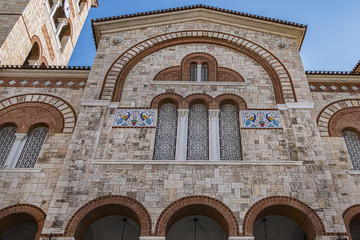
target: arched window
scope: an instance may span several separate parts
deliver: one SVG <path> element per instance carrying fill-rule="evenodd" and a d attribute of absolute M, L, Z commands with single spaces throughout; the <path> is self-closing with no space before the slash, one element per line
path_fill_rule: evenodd
<path fill-rule="evenodd" d="M 3 128 L 0 131 L 0 168 L 3 167 L 7 159 L 15 140 L 15 136 L 16 128 L 17 127 L 11 126 Z"/>
<path fill-rule="evenodd" d="M 32 47 L 26 59 L 25 60 L 23 65 L 27 66 L 30 65 L 40 65 L 40 47 L 38 43 L 36 42 L 35 42 Z"/>
<path fill-rule="evenodd" d="M 195 63 L 191 63 L 190 68 L 190 81 L 195 82 L 197 81 L 197 64 Z"/>
<path fill-rule="evenodd" d="M 34 167 L 41 149 L 48 131 L 48 127 L 40 126 L 35 128 L 30 132 L 30 133 L 27 139 L 24 147 L 22 152 L 16 165 L 16 168 L 32 168 Z"/>
<path fill-rule="evenodd" d="M 241 150 L 240 137 L 239 116 L 239 112 L 236 106 L 229 104 L 225 104 L 220 107 L 219 125 L 220 137 L 220 160 L 241 160 Z"/>
<path fill-rule="evenodd" d="M 188 143 L 187 160 L 209 160 L 209 139 L 208 130 L 209 126 L 208 117 L 208 110 L 206 106 L 202 104 L 195 104 L 190 107 L 189 113 L 188 128 Z"/>
<path fill-rule="evenodd" d="M 208 65 L 205 63 L 203 63 L 201 67 L 201 82 L 207 82 L 208 80 Z"/>
<path fill-rule="evenodd" d="M 360 141 L 358 135 L 355 133 L 354 132 L 345 130 L 345 131 L 342 132 L 350 157 L 351 161 L 352 161 L 353 167 L 356 170 L 360 170 Z"/>
<path fill-rule="evenodd" d="M 178 118 L 176 105 L 171 103 L 166 103 L 161 106 L 158 111 L 158 116 L 157 129 L 156 133 L 154 154 L 153 159 L 156 160 L 175 160 L 176 145 L 177 129 L 177 118 Z"/>

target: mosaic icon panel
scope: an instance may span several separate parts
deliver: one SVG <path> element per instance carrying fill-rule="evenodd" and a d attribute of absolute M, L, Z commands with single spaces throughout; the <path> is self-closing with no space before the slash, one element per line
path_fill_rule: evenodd
<path fill-rule="evenodd" d="M 114 127 L 155 127 L 156 125 L 155 121 L 156 117 L 156 110 L 154 109 L 117 109 L 115 113 L 115 116 L 113 124 Z"/>
<path fill-rule="evenodd" d="M 280 113 L 279 111 L 264 111 L 248 110 L 244 110 L 246 111 L 241 111 L 241 120 L 242 128 L 262 128 L 266 129 L 277 128 L 282 128 L 282 123 Z"/>

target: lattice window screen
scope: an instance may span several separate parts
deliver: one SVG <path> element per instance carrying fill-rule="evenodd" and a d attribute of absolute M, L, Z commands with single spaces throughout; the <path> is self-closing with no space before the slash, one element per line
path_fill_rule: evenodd
<path fill-rule="evenodd" d="M 209 151 L 208 118 L 208 110 L 206 106 L 202 104 L 195 104 L 190 107 L 189 115 L 188 132 L 188 143 L 187 160 L 209 160 Z"/>
<path fill-rule="evenodd" d="M 233 105 L 229 104 L 221 105 L 220 112 L 219 120 L 220 134 L 220 160 L 241 160 L 241 148 L 240 137 L 239 116 L 239 112 L 237 108 Z"/>
<path fill-rule="evenodd" d="M 360 141 L 358 135 L 350 131 L 343 131 L 342 134 L 344 138 L 353 166 L 355 170 L 360 170 Z"/>
<path fill-rule="evenodd" d="M 191 63 L 190 70 L 190 81 L 195 82 L 197 81 L 197 64 L 195 63 Z"/>
<path fill-rule="evenodd" d="M 175 160 L 176 147 L 177 127 L 178 116 L 177 115 L 177 108 L 174 104 L 168 103 L 163 105 L 159 108 L 158 115 L 157 129 L 156 133 L 154 154 L 153 159 L 156 160 Z"/>
<path fill-rule="evenodd" d="M 208 66 L 207 64 L 203 64 L 201 68 L 201 82 L 207 82 L 208 80 Z"/>
<path fill-rule="evenodd" d="M 26 141 L 25 145 L 18 161 L 16 165 L 16 168 L 32 168 L 34 167 L 40 151 L 44 142 L 46 136 L 48 132 L 48 128 L 46 127 L 37 127 L 30 133 Z"/>
<path fill-rule="evenodd" d="M 15 136 L 16 128 L 14 127 L 7 127 L 0 130 L 0 167 L 4 167 L 4 165 L 9 154 L 14 143 L 16 137 Z"/>

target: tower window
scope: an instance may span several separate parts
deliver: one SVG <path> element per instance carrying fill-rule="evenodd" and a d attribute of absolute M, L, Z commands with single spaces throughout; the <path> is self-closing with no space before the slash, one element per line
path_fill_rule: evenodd
<path fill-rule="evenodd" d="M 342 134 L 344 138 L 353 166 L 355 170 L 360 170 L 360 141 L 358 136 L 356 133 L 349 131 L 343 131 Z"/>
<path fill-rule="evenodd" d="M 16 128 L 11 126 L 12 127 L 6 127 L 0 130 L 0 168 L 6 166 L 4 166 L 6 161 L 8 157 L 15 140 L 15 136 Z"/>
<path fill-rule="evenodd" d="M 27 139 L 24 147 L 22 152 L 16 165 L 16 168 L 32 168 L 34 167 L 46 136 L 48 132 L 48 128 L 46 127 L 37 127 L 33 130 L 32 130 Z"/>
<path fill-rule="evenodd" d="M 38 43 L 36 42 L 35 42 L 32 47 L 28 55 L 25 60 L 23 65 L 27 66 L 30 65 L 39 65 L 40 53 L 40 47 Z"/>

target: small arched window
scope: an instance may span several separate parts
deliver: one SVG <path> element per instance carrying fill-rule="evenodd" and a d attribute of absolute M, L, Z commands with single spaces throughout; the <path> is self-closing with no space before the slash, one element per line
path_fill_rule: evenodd
<path fill-rule="evenodd" d="M 205 63 L 203 63 L 201 67 L 201 82 L 207 82 L 208 80 L 208 65 Z"/>
<path fill-rule="evenodd" d="M 231 104 L 225 104 L 220 107 L 219 125 L 220 137 L 220 160 L 241 160 L 241 149 L 240 136 L 239 117 L 239 113 L 238 108 Z"/>
<path fill-rule="evenodd" d="M 351 131 L 346 130 L 342 132 L 342 134 L 343 136 L 349 153 L 351 161 L 352 161 L 353 167 L 356 170 L 360 170 L 360 142 L 359 138 L 357 134 Z"/>
<path fill-rule="evenodd" d="M 16 165 L 16 168 L 32 168 L 34 167 L 41 149 L 45 140 L 46 136 L 48 132 L 48 127 L 43 126 L 39 126 L 39 127 L 34 128 L 30 133 L 27 139 L 24 147 L 18 161 Z"/>
<path fill-rule="evenodd" d="M 188 143 L 187 160 L 209 160 L 209 136 L 208 132 L 209 126 L 208 115 L 208 111 L 207 107 L 203 104 L 195 104 L 190 107 L 189 113 L 188 128 Z"/>
<path fill-rule="evenodd" d="M 190 81 L 195 82 L 197 81 L 197 64 L 195 63 L 191 63 L 190 68 Z"/>
<path fill-rule="evenodd" d="M 177 112 L 177 108 L 175 104 L 170 103 L 166 103 L 161 106 L 158 111 L 158 118 L 156 134 L 155 141 L 155 146 L 153 160 L 175 160 L 176 147 L 177 127 L 178 116 Z"/>
<path fill-rule="evenodd" d="M 25 60 L 23 65 L 27 66 L 30 65 L 40 65 L 40 47 L 38 43 L 36 42 L 35 42 L 32 47 L 28 55 Z"/>
<path fill-rule="evenodd" d="M 2 167 L 6 167 L 4 165 L 8 157 L 15 140 L 15 136 L 16 128 L 17 127 L 11 126 L 3 128 L 0 131 L 0 168 Z"/>

